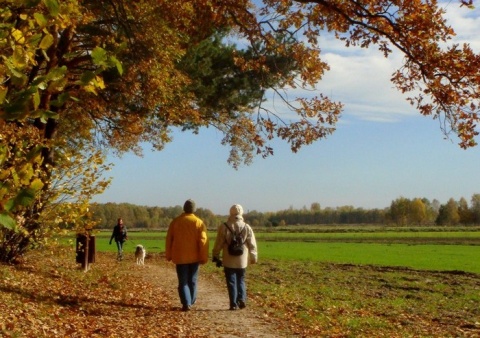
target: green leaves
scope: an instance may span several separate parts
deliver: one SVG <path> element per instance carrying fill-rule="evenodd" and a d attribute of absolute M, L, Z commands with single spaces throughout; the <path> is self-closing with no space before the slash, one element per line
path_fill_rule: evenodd
<path fill-rule="evenodd" d="M 11 230 L 18 231 L 19 229 L 17 223 L 13 217 L 17 211 L 21 210 L 31 205 L 34 201 L 37 195 L 37 192 L 43 188 L 44 184 L 40 179 L 36 178 L 31 182 L 29 187 L 24 188 L 20 190 L 18 194 L 4 203 L 3 208 L 4 210 L 0 212 L 0 225 L 6 228 Z M 9 186 L 5 184 L 1 184 L 0 187 L 4 192 L 6 189 L 2 189 Z"/>
<path fill-rule="evenodd" d="M 109 56 L 107 52 L 107 51 L 100 47 L 95 47 L 97 48 L 94 48 L 91 54 L 94 64 L 101 67 L 102 70 L 107 69 L 115 66 L 120 75 L 121 74 L 123 73 L 123 69 L 121 64 L 119 60 L 114 56 Z"/>
<path fill-rule="evenodd" d="M 108 58 L 107 53 L 103 48 L 97 47 L 95 48 L 94 48 L 91 54 L 93 60 L 96 65 L 104 66 L 108 66 L 107 65 Z"/>
<path fill-rule="evenodd" d="M 13 201 L 12 208 L 21 206 L 26 207 L 33 203 L 35 196 L 36 191 L 35 190 L 30 188 L 27 188 L 20 191 Z"/>
<path fill-rule="evenodd" d="M 46 0 L 42 1 L 44 2 L 48 9 L 51 16 L 56 17 L 59 13 L 59 3 L 55 0 Z"/>
<path fill-rule="evenodd" d="M 43 28 L 47 26 L 48 22 L 48 21 L 42 13 L 35 12 L 33 15 L 35 19 L 37 24 L 38 24 L 39 28 Z"/>
<path fill-rule="evenodd" d="M 15 220 L 6 212 L 2 212 L 1 214 L 0 212 L 0 225 L 5 228 L 12 230 L 15 228 L 16 224 Z"/>

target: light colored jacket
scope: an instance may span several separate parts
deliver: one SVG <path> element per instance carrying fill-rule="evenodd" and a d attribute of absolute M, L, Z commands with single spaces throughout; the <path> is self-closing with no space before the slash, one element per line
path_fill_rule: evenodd
<path fill-rule="evenodd" d="M 172 221 L 167 232 L 166 241 L 166 257 L 167 261 L 172 261 L 176 264 L 184 264 L 199 263 L 204 264 L 208 262 L 209 245 L 206 227 L 202 220 L 192 213 L 183 213 Z"/>
<path fill-rule="evenodd" d="M 241 233 L 244 243 L 244 251 L 242 256 L 233 256 L 228 253 L 228 244 L 231 242 L 232 234 L 223 223 L 218 227 L 216 240 L 212 252 L 213 257 L 220 258 L 220 252 L 222 252 L 222 256 L 223 266 L 229 268 L 246 268 L 250 262 L 250 264 L 255 264 L 258 258 L 256 240 L 252 229 L 240 216 L 237 220 L 231 218 L 226 222 L 230 228 L 237 233 Z"/>

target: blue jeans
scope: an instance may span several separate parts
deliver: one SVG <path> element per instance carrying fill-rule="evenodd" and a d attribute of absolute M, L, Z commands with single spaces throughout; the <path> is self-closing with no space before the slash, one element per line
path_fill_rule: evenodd
<path fill-rule="evenodd" d="M 181 302 L 183 306 L 190 306 L 194 304 L 196 300 L 197 292 L 197 283 L 199 268 L 199 263 L 192 263 L 190 264 L 180 264 L 176 265 L 176 269 L 178 280 L 178 291 Z"/>
<path fill-rule="evenodd" d="M 246 268 L 229 268 L 225 267 L 224 269 L 229 297 L 230 307 L 237 307 L 240 300 L 241 301 L 246 302 L 246 287 L 245 280 Z"/>

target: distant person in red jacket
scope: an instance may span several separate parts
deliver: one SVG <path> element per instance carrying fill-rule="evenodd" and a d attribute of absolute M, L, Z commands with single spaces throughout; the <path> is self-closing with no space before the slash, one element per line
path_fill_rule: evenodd
<path fill-rule="evenodd" d="M 123 222 L 122 218 L 118 218 L 117 223 L 118 224 L 114 226 L 112 234 L 109 243 L 111 246 L 113 238 L 115 240 L 117 247 L 117 260 L 123 260 L 123 245 L 124 243 L 127 239 L 127 230 L 123 223 Z"/>

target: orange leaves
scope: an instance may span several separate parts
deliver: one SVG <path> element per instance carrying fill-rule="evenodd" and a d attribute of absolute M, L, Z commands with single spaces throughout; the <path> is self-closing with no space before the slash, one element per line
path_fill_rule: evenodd
<path fill-rule="evenodd" d="M 0 335 L 7 337 L 22 336 L 114 337 L 149 336 L 167 336 L 175 332 L 185 332 L 185 322 L 166 312 L 170 305 L 164 291 L 147 284 L 143 279 L 137 280 L 131 274 L 125 273 L 112 257 L 99 260 L 87 274 L 76 266 L 73 251 L 69 249 L 54 249 L 54 258 L 48 258 L 50 254 L 37 253 L 29 258 L 36 261 L 28 268 L 20 269 L 4 266 L 0 267 L 2 282 L 0 309 Z"/>
<path fill-rule="evenodd" d="M 299 121 L 294 121 L 285 127 L 279 127 L 276 134 L 283 139 L 287 140 L 290 144 L 293 152 L 297 152 L 303 145 L 307 145 L 326 137 L 334 132 L 336 123 L 341 111 L 342 105 L 331 101 L 325 97 L 315 97 L 310 100 L 300 99 L 297 100 L 300 105 L 298 108 L 295 108 Z"/>
<path fill-rule="evenodd" d="M 478 109 L 479 59 L 469 48 L 446 50 L 438 43 L 447 41 L 455 34 L 442 15 L 444 10 L 434 2 L 414 1 L 393 2 L 384 0 L 348 1 L 329 2 L 309 0 L 289 1 L 264 1 L 265 6 L 257 10 L 252 1 L 159 1 L 145 0 L 141 2 L 115 1 L 103 7 L 92 1 L 74 3 L 62 10 L 72 14 L 68 19 L 77 30 L 60 26 L 59 32 L 45 34 L 33 40 L 45 54 L 44 63 L 56 67 L 51 51 L 55 47 L 57 63 L 68 66 L 68 82 L 84 84 L 86 92 L 79 92 L 64 79 L 56 85 L 56 91 L 71 89 L 70 95 L 52 99 L 61 107 L 75 96 L 82 101 L 82 106 L 75 104 L 67 109 L 61 109 L 59 117 L 68 120 L 79 118 L 90 120 L 85 126 L 100 134 L 105 143 L 121 152 L 131 149 L 141 142 L 152 142 L 158 149 L 171 140 L 168 136 L 169 127 L 178 126 L 197 131 L 199 127 L 213 125 L 226 133 L 232 132 L 237 119 L 250 118 L 255 110 L 275 114 L 262 103 L 270 89 L 274 91 L 284 100 L 284 107 L 311 119 L 317 118 L 316 122 L 288 124 L 281 120 L 282 129 L 266 127 L 266 139 L 262 140 L 261 125 L 256 133 L 248 131 L 251 148 L 245 147 L 242 157 L 251 158 L 250 152 L 276 134 L 287 140 L 295 138 L 298 142 L 292 150 L 323 137 L 312 130 L 331 129 L 320 124 L 334 126 L 339 112 L 321 119 L 318 111 L 327 111 L 322 102 L 304 104 L 306 97 L 298 96 L 299 107 L 294 106 L 282 89 L 308 89 L 315 86 L 329 67 L 321 58 L 318 40 L 324 29 L 333 32 L 349 46 L 357 45 L 366 48 L 376 45 L 386 57 L 396 48 L 405 55 L 405 64 L 392 78 L 392 82 L 404 93 L 414 93 L 409 99 L 422 114 L 442 117 L 458 135 L 464 147 L 473 146 Z M 198 83 L 192 74 L 178 67 L 179 62 L 192 48 L 218 32 L 223 32 L 222 41 L 239 41 L 242 46 L 234 48 L 233 62 L 224 78 L 256 78 L 262 97 L 252 96 L 251 102 L 219 108 L 203 105 L 201 90 L 192 90 Z M 50 1 L 49 13 L 36 13 L 32 22 L 42 27 L 48 26 L 51 20 L 58 20 L 56 1 Z M 32 62 L 34 53 L 26 54 L 19 50 L 14 58 L 20 70 Z M 51 102 L 38 91 L 31 98 L 35 110 L 42 108 L 41 104 Z M 18 44 L 29 42 L 24 31 L 12 32 Z M 8 88 L 1 87 L 0 99 L 8 98 Z M 19 73 L 19 83 L 31 77 Z M 195 66 L 207 67 L 200 58 Z M 78 81 L 87 75 L 93 76 L 86 82 Z M 80 12 L 89 20 L 77 20 Z M 472 6 L 471 1 L 461 1 L 464 6 Z M 240 127 L 238 137 L 245 136 Z M 93 59 L 84 58 L 85 54 L 92 55 Z M 78 112 L 88 112 L 82 118 Z M 239 96 L 244 89 L 238 86 Z M 52 39 L 58 35 L 60 40 Z"/>
<path fill-rule="evenodd" d="M 452 131 L 458 135 L 460 147 L 467 148 L 476 144 L 475 139 L 478 133 L 479 94 L 480 80 L 478 75 L 479 57 L 466 45 L 461 49 L 456 46 L 446 48 L 445 43 L 452 39 L 455 34 L 454 29 L 448 25 L 444 16 L 444 9 L 435 2 L 410 1 L 406 2 L 376 1 L 346 1 L 333 3 L 304 0 L 294 1 L 303 5 L 295 6 L 288 2 L 266 2 L 272 8 L 265 8 L 265 12 L 273 16 L 276 11 L 283 13 L 279 25 L 287 30 L 290 25 L 298 28 L 299 22 L 303 23 L 303 30 L 310 44 L 315 45 L 316 38 L 320 33 L 320 29 L 326 28 L 336 33 L 337 38 L 345 41 L 347 46 L 359 46 L 366 48 L 376 43 L 386 58 L 395 48 L 405 55 L 405 64 L 392 76 L 392 81 L 401 92 L 413 94 L 406 99 L 414 104 L 421 114 L 440 118 L 444 123 L 443 132 L 447 135 Z M 327 69 L 320 66 L 318 59 L 302 65 L 307 69 Z M 459 1 L 464 6 L 472 6 L 472 1 Z M 308 81 L 309 77 L 301 79 Z"/>

